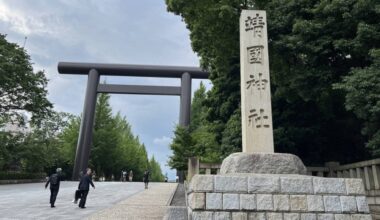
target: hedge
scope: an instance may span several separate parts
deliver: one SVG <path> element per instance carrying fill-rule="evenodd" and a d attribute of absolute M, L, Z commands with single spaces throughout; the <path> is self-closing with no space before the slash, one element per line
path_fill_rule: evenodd
<path fill-rule="evenodd" d="M 12 180 L 29 179 L 43 179 L 47 176 L 46 173 L 35 173 L 17 172 L 6 172 L 0 171 L 0 180 Z"/>

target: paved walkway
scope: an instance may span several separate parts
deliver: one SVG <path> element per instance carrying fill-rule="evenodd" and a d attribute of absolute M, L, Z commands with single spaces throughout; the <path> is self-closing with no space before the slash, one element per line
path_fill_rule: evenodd
<path fill-rule="evenodd" d="M 89 217 L 89 220 L 121 219 L 134 220 L 162 220 L 164 216 L 169 205 L 169 201 L 175 190 L 177 185 L 176 183 L 149 183 L 149 189 L 134 195 L 112 207 L 97 213 Z"/>
<path fill-rule="evenodd" d="M 71 203 L 78 184 L 77 182 L 61 182 L 61 186 L 56 203 L 56 208 L 50 208 L 49 200 L 50 190 L 44 188 L 44 183 L 19 184 L 5 185 L 0 185 L 0 219 L 52 219 L 56 220 L 63 219 L 84 219 L 98 212 L 103 210 L 107 211 L 111 207 L 121 202 L 123 202 L 128 198 L 138 194 L 144 195 L 148 192 L 155 194 L 159 194 L 162 192 L 155 192 L 154 188 L 158 190 L 168 188 L 165 192 L 169 194 L 170 188 L 175 188 L 175 184 L 155 183 L 150 184 L 152 188 L 145 191 L 143 183 L 95 182 L 96 189 L 91 189 L 87 198 L 86 209 L 79 209 L 76 205 Z M 157 201 L 161 204 L 161 198 Z M 134 206 L 138 209 L 141 206 Z M 134 200 L 138 203 L 138 198 Z M 131 208 L 135 204 L 130 204 Z M 147 200 L 150 200 L 154 197 L 151 197 Z M 132 213 L 134 211 L 128 210 Z M 113 219 L 108 217 L 106 219 Z M 154 203 L 155 201 L 150 201 Z"/>

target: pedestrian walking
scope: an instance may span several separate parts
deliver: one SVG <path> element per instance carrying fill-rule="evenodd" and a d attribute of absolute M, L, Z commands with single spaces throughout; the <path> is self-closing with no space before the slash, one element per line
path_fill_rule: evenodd
<path fill-rule="evenodd" d="M 126 182 L 127 180 L 127 171 L 123 171 L 122 174 L 123 178 L 123 182 Z"/>
<path fill-rule="evenodd" d="M 61 178 L 61 174 L 62 170 L 61 168 L 57 168 L 56 171 L 56 173 L 52 174 L 48 179 L 45 185 L 45 189 L 47 189 L 47 188 L 50 183 L 50 202 L 51 208 L 55 208 L 55 203 L 57 195 L 59 190 Z"/>
<path fill-rule="evenodd" d="M 79 207 L 83 209 L 87 207 L 85 207 L 86 199 L 89 191 L 89 187 L 90 183 L 91 185 L 95 190 L 95 187 L 92 181 L 91 176 L 91 172 L 92 172 L 90 168 L 87 168 L 86 170 L 86 174 L 82 176 L 80 181 L 79 184 L 78 188 L 80 191 L 80 198 Z"/>
<path fill-rule="evenodd" d="M 72 201 L 74 204 L 78 204 L 77 203 L 81 196 L 81 191 L 80 193 L 79 186 L 78 188 L 75 192 L 74 196 L 74 200 Z M 83 175 L 83 171 L 80 171 L 79 174 L 79 181 L 80 181 Z"/>
<path fill-rule="evenodd" d="M 145 185 L 145 189 L 148 189 L 149 178 L 150 172 L 147 170 L 144 172 L 143 179 Z"/>
<path fill-rule="evenodd" d="M 131 169 L 129 172 L 129 181 L 132 182 L 133 180 L 133 172 Z"/>

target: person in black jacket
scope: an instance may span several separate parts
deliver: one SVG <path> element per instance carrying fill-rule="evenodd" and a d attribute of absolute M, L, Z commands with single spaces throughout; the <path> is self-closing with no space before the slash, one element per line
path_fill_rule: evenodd
<path fill-rule="evenodd" d="M 92 181 L 91 176 L 91 172 L 92 172 L 90 168 L 87 168 L 86 173 L 86 174 L 82 176 L 80 181 L 79 184 L 78 189 L 80 190 L 81 198 L 79 203 L 79 207 L 82 208 L 87 208 L 85 207 L 86 199 L 89 191 L 89 187 L 90 183 L 91 185 L 95 190 L 95 187 Z"/>
<path fill-rule="evenodd" d="M 61 168 L 57 168 L 56 171 L 56 173 L 52 174 L 48 179 L 45 185 L 45 190 L 49 184 L 50 182 L 50 202 L 51 208 L 53 208 L 55 207 L 54 203 L 55 205 L 56 198 L 59 190 L 61 178 L 61 173 L 62 169 Z"/>
<path fill-rule="evenodd" d="M 149 170 L 146 170 L 143 175 L 143 181 L 145 184 L 145 189 L 148 189 L 149 178 L 150 174 Z"/>
<path fill-rule="evenodd" d="M 74 200 L 72 201 L 74 204 L 78 204 L 77 203 L 81 196 L 81 191 L 80 193 L 79 186 L 78 188 L 75 192 L 74 196 Z M 79 182 L 81 179 L 84 174 L 83 175 L 83 171 L 80 171 L 79 174 Z"/>

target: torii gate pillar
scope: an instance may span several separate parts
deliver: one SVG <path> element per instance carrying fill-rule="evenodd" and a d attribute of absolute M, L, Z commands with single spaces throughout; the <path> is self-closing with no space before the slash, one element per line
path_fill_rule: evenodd
<path fill-rule="evenodd" d="M 94 118 L 95 111 L 97 98 L 97 90 L 99 82 L 100 77 L 98 71 L 92 68 L 89 72 L 83 110 L 78 140 L 74 167 L 73 174 L 73 180 L 79 177 L 80 171 L 84 172 L 88 165 L 89 157 L 91 148 L 93 132 Z"/>

